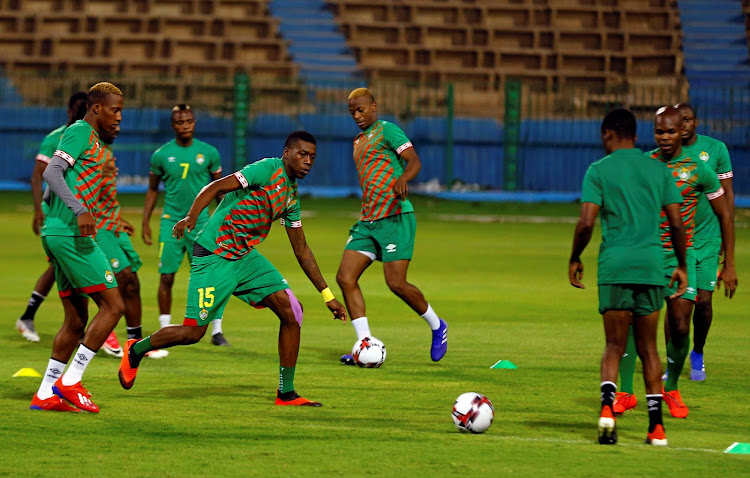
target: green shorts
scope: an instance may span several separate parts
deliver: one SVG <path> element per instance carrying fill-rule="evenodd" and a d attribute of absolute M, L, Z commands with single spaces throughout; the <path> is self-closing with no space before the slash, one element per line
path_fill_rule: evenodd
<path fill-rule="evenodd" d="M 700 244 L 696 243 L 693 248 L 696 264 L 696 287 L 701 290 L 714 291 L 716 287 L 717 278 L 719 267 L 719 256 L 722 242 L 720 237 Z"/>
<path fill-rule="evenodd" d="M 697 293 L 696 286 L 696 262 L 693 248 L 692 247 L 687 249 L 686 257 L 688 281 L 688 286 L 686 292 L 679 298 L 695 301 Z M 672 287 L 668 286 L 673 272 L 677 264 L 677 260 L 673 253 L 665 264 L 665 291 L 664 299 L 667 299 L 671 295 L 676 292 L 678 285 L 676 282 Z"/>
<path fill-rule="evenodd" d="M 54 269 L 60 297 L 68 297 L 74 294 L 90 294 L 118 286 L 109 261 L 102 250 L 91 236 L 43 236 L 42 241 L 46 253 L 50 259 Z"/>
<path fill-rule="evenodd" d="M 213 254 L 203 257 L 194 257 L 191 266 L 184 325 L 203 326 L 215 319 L 222 317 L 225 306 L 232 295 L 253 306 L 257 306 L 264 298 L 277 291 L 289 289 L 287 282 L 273 265 L 254 248 L 241 259 L 232 261 Z"/>
<path fill-rule="evenodd" d="M 116 274 L 130 266 L 133 272 L 137 272 L 142 264 L 140 258 L 134 249 L 128 235 L 123 232 L 117 233 L 113 231 L 103 230 L 99 230 L 95 238 L 97 243 L 107 257 L 114 272 Z"/>
<path fill-rule="evenodd" d="M 646 316 L 661 309 L 664 299 L 664 286 L 636 284 L 601 284 L 599 287 L 599 312 L 603 315 L 606 311 L 613 310 L 631 310 L 635 316 Z"/>
<path fill-rule="evenodd" d="M 179 269 L 186 253 L 188 257 L 188 262 L 192 262 L 193 247 L 198 233 L 206 223 L 206 220 L 198 221 L 195 228 L 190 232 L 186 232 L 181 239 L 177 239 L 172 236 L 172 231 L 175 224 L 179 221 L 172 218 L 166 218 L 162 217 L 160 225 L 159 244 L 159 267 L 158 272 L 161 274 L 171 274 L 176 273 Z"/>
<path fill-rule="evenodd" d="M 352 250 L 362 252 L 372 259 L 384 262 L 400 260 L 412 260 L 416 230 L 416 222 L 414 213 L 403 213 L 373 221 L 358 221 L 350 230 L 345 250 Z"/>

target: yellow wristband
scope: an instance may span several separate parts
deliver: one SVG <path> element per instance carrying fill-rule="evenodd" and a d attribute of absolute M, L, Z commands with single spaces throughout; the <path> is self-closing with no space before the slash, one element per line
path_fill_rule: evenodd
<path fill-rule="evenodd" d="M 323 298 L 324 302 L 326 302 L 326 303 L 331 301 L 335 298 L 333 294 L 330 289 L 331 288 L 326 288 L 320 292 Z"/>

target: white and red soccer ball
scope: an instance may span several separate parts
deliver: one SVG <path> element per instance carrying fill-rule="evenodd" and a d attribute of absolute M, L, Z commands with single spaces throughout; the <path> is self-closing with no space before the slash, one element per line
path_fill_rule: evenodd
<path fill-rule="evenodd" d="M 469 392 L 461 395 L 457 398 L 453 406 L 452 417 L 455 425 L 460 432 L 478 433 L 482 433 L 490 427 L 494 418 L 494 408 L 491 402 L 483 395 L 473 392 Z"/>
<path fill-rule="evenodd" d="M 366 337 L 356 342 L 352 350 L 352 354 L 354 361 L 359 367 L 368 368 L 378 368 L 382 365 L 386 358 L 386 349 L 384 343 L 373 337 Z"/>

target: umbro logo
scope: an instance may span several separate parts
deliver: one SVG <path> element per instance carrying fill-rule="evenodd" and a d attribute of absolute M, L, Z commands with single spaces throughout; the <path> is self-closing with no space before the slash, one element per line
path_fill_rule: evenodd
<path fill-rule="evenodd" d="M 282 187 L 281 185 L 276 185 L 278 186 L 274 189 L 277 191 L 279 191 L 283 188 Z"/>
<path fill-rule="evenodd" d="M 675 363 L 673 359 L 671 357 L 667 357 L 667 360 L 668 362 L 673 364 L 674 363 Z"/>
<path fill-rule="evenodd" d="M 77 356 L 78 360 L 84 362 L 88 360 L 85 354 L 81 353 L 78 353 Z"/>
<path fill-rule="evenodd" d="M 388 244 L 386 247 L 386 252 L 391 253 L 395 252 L 397 247 L 397 245 L 395 244 Z"/>
<path fill-rule="evenodd" d="M 168 160 L 168 162 L 174 162 L 176 159 L 176 157 L 171 156 L 167 158 Z"/>
<path fill-rule="evenodd" d="M 62 371 L 56 368 L 54 368 L 50 370 L 50 373 L 56 376 L 59 376 L 62 372 Z"/>
<path fill-rule="evenodd" d="M 647 405 L 649 409 L 653 409 L 654 408 L 658 405 L 659 401 L 655 400 L 648 400 Z"/>

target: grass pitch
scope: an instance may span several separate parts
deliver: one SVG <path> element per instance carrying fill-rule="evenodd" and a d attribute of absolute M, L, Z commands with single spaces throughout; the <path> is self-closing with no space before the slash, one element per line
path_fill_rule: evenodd
<path fill-rule="evenodd" d="M 37 279 L 46 266 L 39 239 L 32 235 L 29 194 L 0 194 L 1 246 L 0 300 L 6 320 L 0 330 L 0 403 L 2 407 L 0 476 L 39 476 L 54 473 L 87 476 L 339 476 L 365 473 L 386 476 L 407 476 L 594 475 L 651 476 L 665 470 L 690 476 L 750 475 L 750 457 L 721 453 L 735 441 L 750 443 L 748 351 L 750 296 L 746 290 L 750 264 L 749 214 L 738 210 L 737 258 L 740 288 L 731 302 L 718 293 L 715 299 L 715 319 L 706 350 L 708 380 L 700 383 L 681 378 L 681 391 L 691 413 L 686 420 L 671 419 L 665 409 L 665 426 L 670 446 L 662 450 L 642 444 L 648 423 L 642 380 L 636 377 L 639 406 L 618 421 L 620 443 L 612 448 L 595 444 L 599 396 L 599 361 L 604 343 L 596 296 L 596 254 L 600 240 L 596 236 L 584 256 L 586 291 L 575 290 L 567 284 L 567 264 L 577 205 L 468 204 L 416 198 L 418 233 L 409 279 L 420 287 L 437 312 L 449 322 L 449 351 L 443 362 L 431 363 L 429 356 L 429 327 L 385 287 L 380 264 L 374 264 L 361 279 L 373 333 L 387 345 L 388 358 L 381 370 L 339 366 L 339 356 L 349 351 L 356 338 L 350 325 L 334 321 L 296 262 L 285 235 L 277 225 L 259 249 L 283 273 L 306 308 L 296 386 L 300 393 L 325 405 L 320 409 L 273 407 L 278 377 L 277 320 L 270 311 L 253 309 L 232 298 L 225 312 L 224 330 L 232 348 L 213 347 L 207 336 L 199 345 L 171 348 L 169 357 L 160 361 L 144 360 L 133 390 L 122 390 L 116 377 L 119 361 L 101 353 L 88 369 L 84 380 L 101 409 L 100 415 L 33 412 L 27 408 L 40 379 L 11 377 L 22 366 L 44 371 L 63 312 L 54 290 L 36 315 L 41 344 L 26 343 L 13 328 Z M 356 220 L 358 200 L 303 200 L 303 227 L 323 273 L 339 299 L 335 275 L 349 227 Z M 468 390 L 484 393 L 497 410 L 494 424 L 484 435 L 461 435 L 449 417 L 454 398 Z M 148 247 L 136 236 L 132 239 L 145 264 L 140 272 L 146 334 L 156 329 L 157 247 Z M 175 278 L 173 323 L 183 315 L 189 267 L 186 263 Z M 139 227 L 143 196 L 124 196 L 125 217 Z M 500 359 L 513 361 L 518 370 L 489 370 Z M 526 216 L 547 217 L 547 221 L 514 222 Z M 122 341 L 125 335 L 123 319 L 116 330 Z"/>

